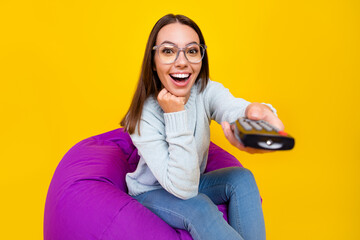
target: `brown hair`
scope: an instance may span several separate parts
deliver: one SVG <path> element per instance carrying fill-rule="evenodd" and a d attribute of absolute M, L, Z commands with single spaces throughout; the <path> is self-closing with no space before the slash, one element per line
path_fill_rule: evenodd
<path fill-rule="evenodd" d="M 124 126 L 124 130 L 131 134 L 135 132 L 136 125 L 138 125 L 138 133 L 140 134 L 139 126 L 144 103 L 147 98 L 152 95 L 156 96 L 161 90 L 161 83 L 156 72 L 153 67 L 154 65 L 154 53 L 153 48 L 155 45 L 158 33 L 163 27 L 169 24 L 178 22 L 193 28 L 198 35 L 200 43 L 205 45 L 205 41 L 200 29 L 194 21 L 185 16 L 181 15 L 168 14 L 157 21 L 152 30 L 148 39 L 143 60 L 142 67 L 137 87 L 130 106 L 127 113 L 120 122 L 121 126 Z M 209 76 L 209 72 L 208 57 L 206 51 L 204 57 L 202 60 L 201 70 L 196 80 L 197 83 L 201 78 L 201 85 L 200 92 L 204 90 L 208 82 Z"/>

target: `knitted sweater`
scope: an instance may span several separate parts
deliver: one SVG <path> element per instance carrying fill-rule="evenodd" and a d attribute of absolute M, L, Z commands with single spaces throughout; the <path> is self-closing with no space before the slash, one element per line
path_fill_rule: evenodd
<path fill-rule="evenodd" d="M 233 97 L 231 93 L 222 84 L 209 80 L 208 84 L 204 90 L 199 94 L 200 85 L 199 82 L 193 86 L 188 100 L 183 111 L 170 113 L 164 113 L 157 101 L 155 97 L 150 97 L 145 101 L 140 122 L 140 136 L 137 128 L 131 136 L 131 138 L 138 151 L 140 158 L 136 171 L 126 174 L 126 181 L 130 196 L 135 196 L 148 191 L 163 188 L 172 194 L 182 199 L 187 199 L 197 195 L 200 176 L 204 171 L 206 166 L 210 141 L 210 123 L 212 119 L 219 123 L 226 121 L 230 123 L 235 122 L 237 118 L 245 116 L 245 109 L 251 103 L 242 99 Z"/>

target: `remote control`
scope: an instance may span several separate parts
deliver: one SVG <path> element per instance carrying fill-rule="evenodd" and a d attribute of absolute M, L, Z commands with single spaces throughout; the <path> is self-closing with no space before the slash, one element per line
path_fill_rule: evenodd
<path fill-rule="evenodd" d="M 271 125 L 267 122 L 263 120 L 256 121 L 245 118 L 241 118 L 236 121 L 235 126 L 235 135 L 238 140 L 245 146 L 259 149 L 274 150 L 289 150 L 293 148 L 295 143 L 295 139 L 285 132 L 284 131 L 280 131 L 275 127 Z"/>

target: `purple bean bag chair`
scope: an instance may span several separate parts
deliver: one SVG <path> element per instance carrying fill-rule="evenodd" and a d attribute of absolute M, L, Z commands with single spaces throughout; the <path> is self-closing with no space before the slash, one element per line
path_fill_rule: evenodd
<path fill-rule="evenodd" d="M 78 143 L 67 152 L 59 164 L 55 172 L 50 185 L 46 201 L 44 219 L 44 240 L 57 240 L 124 239 L 145 240 L 149 239 L 164 240 L 192 240 L 191 235 L 187 231 L 173 228 L 127 194 L 125 179 L 126 173 L 134 171 L 140 158 L 128 134 L 120 128 L 84 140 Z M 221 168 L 233 166 L 243 167 L 237 159 L 211 142 L 209 150 L 208 164 L 206 171 L 210 171 Z M 220 205 L 218 209 L 224 213 L 224 218 L 227 219 L 226 205 Z"/>

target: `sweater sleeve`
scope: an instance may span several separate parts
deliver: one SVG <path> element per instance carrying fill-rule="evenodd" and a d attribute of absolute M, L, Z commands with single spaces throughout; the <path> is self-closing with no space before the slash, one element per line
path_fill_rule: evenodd
<path fill-rule="evenodd" d="M 205 101 L 207 108 L 207 113 L 210 118 L 221 124 L 221 122 L 226 121 L 230 123 L 234 123 L 237 119 L 241 117 L 245 117 L 245 113 L 246 109 L 250 102 L 240 98 L 236 98 L 230 93 L 229 89 L 226 88 L 220 83 L 212 81 L 209 81 L 208 87 L 206 88 L 205 95 Z M 277 116 L 276 110 L 271 104 L 265 103 L 261 103 L 268 106 L 273 112 Z"/>
<path fill-rule="evenodd" d="M 187 199 L 198 195 L 198 189 L 200 174 L 197 152 L 193 134 L 188 130 L 187 115 L 186 110 L 173 113 L 162 113 L 158 115 L 151 109 L 144 109 L 140 125 L 140 135 L 137 134 L 137 129 L 131 136 L 134 144 L 138 150 L 139 155 L 144 160 L 154 176 L 161 186 L 170 193 L 182 199 Z M 163 114 L 163 118 L 159 115 Z"/>
<path fill-rule="evenodd" d="M 205 94 L 204 99 L 206 106 L 208 116 L 213 120 L 214 120 L 220 124 L 224 121 L 231 123 L 235 122 L 239 117 L 245 117 L 245 111 L 250 102 L 240 98 L 236 98 L 231 94 L 229 90 L 220 83 L 212 81 L 209 82 L 204 94 Z"/>

